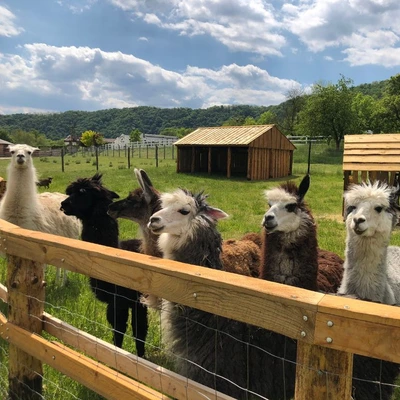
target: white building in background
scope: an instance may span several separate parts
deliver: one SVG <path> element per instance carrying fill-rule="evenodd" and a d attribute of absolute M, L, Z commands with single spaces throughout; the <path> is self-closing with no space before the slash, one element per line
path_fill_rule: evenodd
<path fill-rule="evenodd" d="M 111 148 L 115 148 L 115 149 L 128 147 L 140 145 L 145 146 L 163 145 L 170 146 L 178 140 L 178 138 L 174 136 L 161 135 L 151 134 L 141 134 L 141 139 L 140 143 L 134 142 L 136 143 L 130 143 L 130 135 L 122 134 L 114 140 L 112 144 L 111 143 Z"/>

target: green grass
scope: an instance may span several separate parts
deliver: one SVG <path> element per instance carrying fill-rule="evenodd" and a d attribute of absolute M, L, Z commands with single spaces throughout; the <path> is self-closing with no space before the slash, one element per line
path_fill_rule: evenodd
<path fill-rule="evenodd" d="M 184 187 L 193 191 L 205 191 L 209 196 L 209 203 L 224 210 L 230 217 L 219 222 L 219 228 L 223 238 L 239 238 L 247 232 L 259 232 L 261 228 L 261 221 L 266 209 L 266 202 L 263 194 L 264 190 L 275 186 L 288 179 L 250 182 L 244 179 L 228 179 L 223 176 L 176 174 L 176 163 L 169 152 L 165 160 L 161 151 L 158 169 L 153 156 L 142 152 L 142 158 L 131 158 L 131 169 L 127 169 L 127 160 L 121 151 L 121 157 L 115 152 L 115 158 L 111 155 L 99 157 L 99 171 L 104 174 L 103 183 L 122 197 L 126 196 L 131 189 L 138 187 L 133 171 L 134 167 L 145 169 L 156 188 L 162 191 L 169 191 L 179 187 Z M 312 210 L 318 226 L 318 238 L 320 247 L 344 256 L 345 232 L 341 214 L 342 210 L 343 178 L 341 163 L 341 154 L 325 146 L 317 148 L 313 154 L 311 169 L 311 185 L 306 199 Z M 46 272 L 47 287 L 46 292 L 46 311 L 63 320 L 111 343 L 112 335 L 105 318 L 105 309 L 102 303 L 94 301 L 86 277 L 73 273 L 69 273 L 69 285 L 63 288 L 55 285 L 55 268 L 48 268 Z M 69 156 L 65 158 L 65 172 L 61 172 L 61 159 L 50 157 L 34 160 L 39 177 L 53 176 L 53 181 L 49 190 L 64 192 L 67 185 L 79 177 L 90 177 L 96 172 L 93 156 L 80 154 L 73 157 Z M 96 400 L 102 398 L 54 370 L 45 366 L 45 398 L 67 400 L 71 399 Z M 171 366 L 161 349 L 159 315 L 151 312 L 151 319 L 147 350 L 149 359 L 168 368 Z M 292 177 L 298 184 L 307 171 L 307 162 L 308 148 L 297 146 Z M 0 397 L 5 395 L 7 379 L 7 344 L 0 340 Z M 131 238 L 137 236 L 137 227 L 128 221 L 120 220 L 121 238 Z M 135 345 L 129 328 L 124 340 L 124 349 L 135 352 Z M 0 176 L 5 177 L 8 160 L 0 160 Z M 0 264 L 0 282 L 5 283 L 5 264 L 3 260 Z M 400 245 L 400 234 L 395 230 L 392 240 L 393 244 Z M 7 314 L 7 306 L 0 302 L 0 311 Z"/>

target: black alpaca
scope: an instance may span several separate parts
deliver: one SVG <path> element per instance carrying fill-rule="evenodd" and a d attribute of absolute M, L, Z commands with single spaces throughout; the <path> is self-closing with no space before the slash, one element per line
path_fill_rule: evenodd
<path fill-rule="evenodd" d="M 61 208 L 66 215 L 73 215 L 82 221 L 83 226 L 82 233 L 82 240 L 115 248 L 119 247 L 124 249 L 138 252 L 140 247 L 140 240 L 132 240 L 119 243 L 118 239 L 119 231 L 117 221 L 107 214 L 108 208 L 114 199 L 119 197 L 116 193 L 109 190 L 101 184 L 102 174 L 96 174 L 91 178 L 79 178 L 67 187 L 66 193 L 69 197 L 61 203 Z M 97 299 L 107 304 L 107 320 L 113 328 L 113 344 L 121 349 L 129 315 L 129 310 L 133 310 L 131 324 L 136 343 L 137 356 L 143 357 L 145 352 L 145 341 L 148 329 L 147 310 L 139 301 L 141 295 L 138 291 L 130 289 L 90 277 L 90 286 Z"/>

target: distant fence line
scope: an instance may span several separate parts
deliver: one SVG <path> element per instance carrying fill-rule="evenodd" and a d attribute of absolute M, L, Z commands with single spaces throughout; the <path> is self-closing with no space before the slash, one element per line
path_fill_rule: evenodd
<path fill-rule="evenodd" d="M 311 142 L 312 143 L 323 143 L 327 141 L 327 138 L 324 136 L 300 136 L 288 135 L 286 136 L 292 143 L 297 144 L 307 144 Z"/>

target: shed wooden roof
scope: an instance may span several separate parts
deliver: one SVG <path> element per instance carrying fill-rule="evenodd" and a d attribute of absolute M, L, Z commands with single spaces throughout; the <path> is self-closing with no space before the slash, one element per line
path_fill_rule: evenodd
<path fill-rule="evenodd" d="M 185 145 L 214 146 L 243 146 L 248 145 L 256 139 L 273 128 L 275 125 L 248 125 L 244 126 L 232 126 L 210 127 L 201 127 L 192 132 L 176 142 L 175 145 Z"/>
<path fill-rule="evenodd" d="M 400 133 L 394 133 L 392 134 L 374 134 L 352 135 L 345 135 L 344 140 L 343 171 L 349 171 L 353 170 L 358 171 L 400 171 Z"/>

